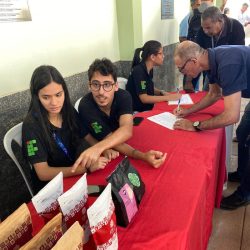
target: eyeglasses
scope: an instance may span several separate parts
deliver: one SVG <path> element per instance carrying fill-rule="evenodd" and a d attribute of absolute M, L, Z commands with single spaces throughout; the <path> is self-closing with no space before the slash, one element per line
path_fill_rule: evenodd
<path fill-rule="evenodd" d="M 192 60 L 192 58 L 188 58 L 190 59 L 187 59 L 185 63 L 184 63 L 182 67 L 178 68 L 179 72 L 183 73 L 184 70 L 188 62 Z"/>
<path fill-rule="evenodd" d="M 91 81 L 89 85 L 91 90 L 94 91 L 99 91 L 101 88 L 102 87 L 104 91 L 109 92 L 114 88 L 112 87 L 116 84 L 114 82 L 108 81 L 104 81 L 102 85 L 99 81 L 95 80 L 92 80 L 94 81 Z"/>

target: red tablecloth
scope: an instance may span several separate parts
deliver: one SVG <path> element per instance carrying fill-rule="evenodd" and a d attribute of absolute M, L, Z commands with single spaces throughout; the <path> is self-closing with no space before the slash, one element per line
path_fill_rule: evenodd
<path fill-rule="evenodd" d="M 209 131 L 204 131 L 197 133 L 184 131 L 170 130 L 154 123 L 146 118 L 152 115 L 160 113 L 164 111 L 173 109 L 175 106 L 170 107 L 163 103 L 155 105 L 155 110 L 138 114 L 138 116 L 143 116 L 144 119 L 140 125 L 134 128 L 134 133 L 133 138 L 129 140 L 129 144 L 140 150 L 146 151 L 150 149 L 160 150 L 168 153 L 167 159 L 163 166 L 158 169 L 153 168 L 141 161 L 131 159 L 131 163 L 138 169 L 146 185 L 146 191 L 139 210 L 131 224 L 126 228 L 118 227 L 119 249 L 124 250 L 132 249 L 139 250 L 149 249 L 188 250 L 199 250 L 206 249 L 212 226 L 212 220 L 214 205 L 219 205 L 225 176 L 225 140 L 224 129 L 217 129 Z M 87 177 L 89 184 L 106 184 L 105 179 L 121 159 L 121 157 L 113 161 L 103 170 L 93 173 Z M 36 232 L 43 226 L 43 221 L 37 216 L 31 203 L 29 205 L 33 220 L 34 230 Z M 206 113 L 199 113 L 189 118 L 196 120 L 202 120 L 211 117 L 212 113 L 211 110 Z M 65 190 L 71 187 L 80 177 L 73 177 L 64 179 Z M 223 102 L 218 101 L 215 113 L 219 112 L 217 108 L 223 109 Z M 202 97 L 199 93 L 195 98 Z"/>

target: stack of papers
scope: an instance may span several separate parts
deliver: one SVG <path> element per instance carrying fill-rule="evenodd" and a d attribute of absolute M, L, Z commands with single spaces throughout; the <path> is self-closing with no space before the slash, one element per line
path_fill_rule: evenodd
<path fill-rule="evenodd" d="M 186 105 L 193 104 L 193 102 L 189 94 L 182 94 L 180 101 L 180 105 Z M 178 100 L 174 101 L 168 101 L 168 105 L 178 105 Z"/>
<path fill-rule="evenodd" d="M 163 113 L 146 118 L 160 125 L 169 129 L 173 130 L 173 126 L 175 122 L 179 119 L 181 118 L 178 118 L 174 115 L 173 114 L 168 112 L 165 112 Z"/>

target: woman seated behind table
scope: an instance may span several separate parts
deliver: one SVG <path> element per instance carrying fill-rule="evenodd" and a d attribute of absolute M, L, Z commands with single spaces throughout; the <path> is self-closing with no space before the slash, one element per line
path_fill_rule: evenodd
<path fill-rule="evenodd" d="M 168 93 L 163 90 L 160 90 L 154 87 L 153 76 L 153 67 L 162 65 L 164 57 L 162 45 L 157 41 L 151 40 L 146 42 L 142 48 L 137 48 L 135 51 L 132 66 L 131 72 L 126 86 L 126 90 L 129 91 L 132 96 L 133 102 L 133 107 L 134 111 L 141 111 L 152 110 L 154 103 L 165 101 L 173 100 L 177 100 L 182 96 L 179 93 L 173 94 Z M 141 57 L 139 56 L 141 52 Z"/>
<path fill-rule="evenodd" d="M 80 167 L 73 174 L 71 168 L 78 156 L 84 149 L 84 136 L 88 133 L 80 125 L 78 114 L 72 105 L 70 101 L 69 93 L 65 82 L 62 76 L 54 66 L 39 66 L 34 72 L 32 76 L 30 85 L 31 99 L 29 110 L 27 115 L 23 123 L 22 131 L 23 153 L 32 166 L 31 174 L 32 178 L 34 192 L 37 193 L 45 184 L 62 171 L 65 177 L 82 174 L 86 172 L 86 168 Z M 108 162 L 108 158 L 100 157 L 94 165 L 87 168 L 91 171 L 104 168 Z M 117 152 L 114 151 L 112 157 L 113 158 L 117 157 Z"/>

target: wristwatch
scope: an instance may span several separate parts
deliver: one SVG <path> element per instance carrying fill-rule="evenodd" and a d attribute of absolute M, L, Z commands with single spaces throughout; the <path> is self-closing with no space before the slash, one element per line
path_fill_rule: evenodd
<path fill-rule="evenodd" d="M 203 130 L 199 128 L 199 127 L 201 123 L 200 121 L 196 121 L 193 123 L 193 127 L 194 127 L 196 131 L 201 131 Z"/>
<path fill-rule="evenodd" d="M 164 90 L 160 90 L 160 93 L 163 97 L 165 93 L 165 91 Z"/>

